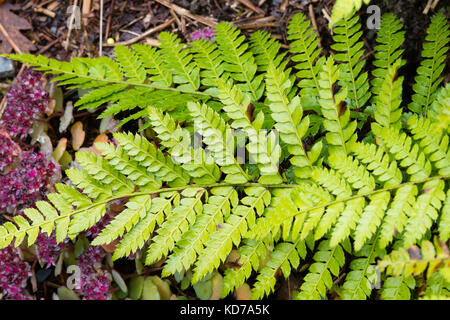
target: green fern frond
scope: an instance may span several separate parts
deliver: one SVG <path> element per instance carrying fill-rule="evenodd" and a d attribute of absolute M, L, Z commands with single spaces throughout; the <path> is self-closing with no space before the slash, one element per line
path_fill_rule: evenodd
<path fill-rule="evenodd" d="M 226 218 L 224 223 L 218 225 L 217 230 L 211 234 L 209 240 L 205 243 L 205 248 L 199 257 L 195 266 L 192 281 L 194 283 L 198 281 L 219 266 L 219 264 L 225 260 L 232 248 L 233 244 L 237 246 L 240 244 L 242 237 L 248 232 L 248 225 L 253 225 L 257 215 L 260 216 L 263 212 L 265 207 L 270 204 L 271 196 L 269 191 L 264 188 L 253 187 L 244 189 L 247 196 L 241 199 L 241 204 L 231 210 L 231 214 Z"/>
<path fill-rule="evenodd" d="M 363 47 L 364 43 L 360 40 L 362 33 L 359 18 L 356 16 L 351 18 L 345 18 L 340 21 L 334 29 L 333 40 L 336 42 L 330 47 L 337 52 L 334 56 L 334 60 L 341 62 L 338 66 L 340 71 L 338 77 L 340 86 L 348 89 L 348 107 L 352 110 L 362 110 L 366 103 L 370 98 L 371 94 L 369 89 L 368 74 L 362 71 L 365 61 L 361 59 L 364 53 Z"/>
<path fill-rule="evenodd" d="M 300 290 L 294 297 L 294 299 L 303 300 L 317 300 L 326 298 L 327 289 L 331 289 L 333 282 L 332 276 L 338 277 L 341 269 L 345 262 L 345 257 L 343 248 L 339 245 L 332 248 L 330 245 L 329 240 L 324 240 L 319 243 L 316 253 L 313 258 L 314 262 L 309 268 L 309 273 L 304 278 L 304 283 L 301 285 Z"/>
<path fill-rule="evenodd" d="M 391 126 L 400 128 L 401 124 L 400 119 L 403 111 L 400 108 L 402 100 L 402 89 L 403 77 L 397 77 L 397 73 L 401 62 L 402 61 L 398 60 L 386 70 L 384 79 L 379 87 L 378 97 L 376 99 L 376 109 L 374 113 L 374 117 L 378 124 L 385 127 Z"/>
<path fill-rule="evenodd" d="M 386 300 L 410 300 L 411 296 L 411 290 L 415 288 L 416 284 L 415 278 L 411 275 L 407 277 L 402 276 L 394 277 L 390 277 L 386 279 L 383 285 L 381 292 L 381 299 Z"/>
<path fill-rule="evenodd" d="M 313 30 L 310 21 L 308 21 L 303 13 L 298 13 L 293 17 L 288 26 L 288 40 L 291 40 L 291 48 L 290 50 L 294 55 L 291 60 L 298 63 L 294 66 L 298 71 L 296 75 L 300 80 L 298 84 L 300 88 L 300 94 L 302 98 L 302 104 L 305 108 L 305 110 L 313 110 L 320 114 L 320 108 L 318 100 L 320 87 L 319 84 L 319 73 L 325 61 L 324 57 L 319 58 L 321 50 L 318 46 L 319 41 L 317 35 Z"/>
<path fill-rule="evenodd" d="M 347 93 L 346 87 L 337 93 L 334 92 L 333 87 L 339 77 L 339 70 L 334 64 L 333 58 L 329 57 L 324 65 L 323 70 L 319 73 L 320 85 L 320 102 L 322 113 L 325 119 L 323 123 L 324 127 L 328 132 L 326 135 L 326 139 L 328 143 L 329 154 L 337 152 L 342 152 L 347 155 L 356 141 L 357 137 L 355 132 L 357 125 L 356 121 L 350 122 L 350 109 L 346 108 L 344 103 Z"/>
<path fill-rule="evenodd" d="M 266 264 L 260 271 L 256 280 L 256 282 L 252 291 L 252 299 L 260 299 L 266 295 L 270 294 L 274 289 L 276 282 L 276 276 L 279 269 L 285 278 L 289 276 L 293 268 L 296 269 L 300 263 L 300 259 L 304 259 L 306 255 L 306 243 L 298 238 L 292 242 L 282 242 L 277 245 L 271 253 L 269 260 Z"/>
<path fill-rule="evenodd" d="M 414 245 L 409 251 L 403 248 L 395 250 L 378 262 L 378 267 L 389 275 L 397 276 L 402 275 L 405 277 L 412 275 L 416 276 L 426 272 L 426 277 L 429 278 L 435 273 L 444 268 L 449 268 L 450 264 L 450 258 L 446 244 L 437 238 L 432 242 L 428 240 L 422 240 L 420 248 Z"/>
<path fill-rule="evenodd" d="M 376 244 L 377 237 L 375 236 L 375 241 L 366 245 L 359 250 L 355 248 L 356 252 L 353 254 L 358 258 L 351 261 L 350 266 L 351 271 L 346 276 L 343 286 L 342 298 L 345 300 L 366 300 L 371 294 L 373 289 L 379 280 L 375 267 L 373 264 L 378 256 L 382 256 L 383 253 Z"/>
<path fill-rule="evenodd" d="M 248 50 L 249 44 L 245 42 L 245 36 L 241 34 L 239 30 L 230 23 L 220 23 L 216 26 L 215 33 L 215 40 L 216 40 L 224 62 L 224 68 L 234 80 L 238 82 L 237 87 L 251 96 L 252 101 L 257 101 L 262 95 L 264 90 L 263 75 L 256 75 L 258 67 L 255 62 L 255 59 L 251 51 Z"/>
<path fill-rule="evenodd" d="M 265 259 L 267 251 L 266 244 L 261 240 L 253 240 L 245 239 L 243 245 L 239 247 L 238 252 L 239 256 L 238 265 L 236 268 L 225 269 L 225 275 L 223 279 L 223 286 L 221 296 L 226 297 L 231 292 L 242 285 L 251 275 L 253 271 L 258 271 L 261 265 L 261 261 Z"/>
<path fill-rule="evenodd" d="M 385 81 L 388 68 L 393 65 L 395 61 L 400 60 L 397 67 L 399 68 L 404 65 L 406 61 L 401 59 L 401 57 L 404 51 L 401 47 L 404 42 L 405 36 L 405 31 L 400 31 L 403 29 L 403 25 L 395 15 L 391 13 L 385 13 L 381 19 L 380 28 L 377 32 L 377 45 L 374 47 L 375 51 L 373 64 L 376 68 L 372 72 L 374 78 L 371 82 L 371 88 L 373 96 L 373 102 L 376 102 L 384 80 Z"/>
<path fill-rule="evenodd" d="M 419 114 L 428 115 L 429 109 L 432 102 L 432 97 L 438 87 L 444 78 L 440 77 L 445 65 L 446 53 L 449 49 L 448 44 L 450 41 L 450 30 L 447 19 L 441 11 L 433 17 L 427 30 L 427 34 L 423 46 L 422 57 L 423 59 L 420 66 L 417 70 L 417 75 L 412 89 L 416 92 L 412 97 L 412 101 L 408 106 L 411 111 Z"/>

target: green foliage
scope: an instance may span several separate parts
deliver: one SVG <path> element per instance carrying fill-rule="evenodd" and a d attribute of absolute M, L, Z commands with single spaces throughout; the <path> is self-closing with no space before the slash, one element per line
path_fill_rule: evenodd
<path fill-rule="evenodd" d="M 340 73 L 338 78 L 340 87 L 348 88 L 348 107 L 352 110 L 358 110 L 362 108 L 370 98 L 370 92 L 367 72 L 361 72 L 365 62 L 362 58 L 364 51 L 364 43 L 360 39 L 362 33 L 359 18 L 357 16 L 342 19 L 334 29 L 334 33 L 333 38 L 335 42 L 330 48 L 338 52 L 334 57 L 335 60 L 342 62 L 339 66 Z"/>
<path fill-rule="evenodd" d="M 341 20 L 349 17 L 356 11 L 360 9 L 363 3 L 367 4 L 371 1 L 369 0 L 337 0 L 333 8 L 330 24 L 331 25 L 333 25 Z"/>
<path fill-rule="evenodd" d="M 450 41 L 450 30 L 448 22 L 443 13 L 439 12 L 432 19 L 427 31 L 427 35 L 423 44 L 422 57 L 423 59 L 417 71 L 417 75 L 413 87 L 415 93 L 412 97 L 412 101 L 408 106 L 410 110 L 416 113 L 427 115 L 432 101 L 432 97 L 441 83 L 443 79 L 441 75 L 444 69 L 445 65 L 446 54 L 449 49 L 448 44 Z"/>
<path fill-rule="evenodd" d="M 106 213 L 112 200 L 123 199 L 126 207 L 93 240 L 92 245 L 117 244 L 112 258 L 117 259 L 142 250 L 146 265 L 162 265 L 162 275 L 194 285 L 201 297 L 211 296 L 202 291 L 223 273 L 222 298 L 252 281 L 252 298 L 260 299 L 274 292 L 278 277 L 302 274 L 300 285 L 294 289 L 294 297 L 300 299 L 327 299 L 332 291 L 344 299 L 365 299 L 379 296 L 383 299 L 407 299 L 418 296 L 415 278 L 426 272 L 424 298 L 448 296 L 448 250 L 445 243 L 450 237 L 450 193 L 448 186 L 450 167 L 448 124 L 450 85 L 439 87 L 447 34 L 442 15 L 434 16 L 425 45 L 420 84 L 428 88 L 426 92 L 415 85 L 415 103 L 419 103 L 420 113 L 404 113 L 401 44 L 403 40 L 401 25 L 393 15 L 384 15 L 376 49 L 374 77 L 370 87 L 363 57 L 360 26 L 357 17 L 344 16 L 335 28 L 335 57 L 325 57 L 318 47 L 317 37 L 303 14 L 297 14 L 289 25 L 289 36 L 296 74 L 291 73 L 290 60 L 277 41 L 264 32 L 253 33 L 249 42 L 232 24 L 220 23 L 216 30 L 216 44 L 200 39 L 185 46 L 173 34 L 161 33 L 159 49 L 144 46 L 116 47 L 113 60 L 105 57 L 93 59 L 75 58 L 69 63 L 28 55 L 9 56 L 59 76 L 55 80 L 69 87 L 91 89 L 76 104 L 91 109 L 108 104 L 101 117 L 125 111 L 131 113 L 121 123 L 142 117 L 147 120 L 140 134 L 120 132 L 114 134 L 115 143 L 97 143 L 100 155 L 85 151 L 77 152 L 75 165 L 65 172 L 71 183 L 56 185 L 55 192 L 0 227 L 0 248 L 13 243 L 17 246 L 26 239 L 29 245 L 33 244 L 39 232 L 55 232 L 58 243 L 68 237 L 72 240 L 98 222 Z M 412 257 L 408 252 L 417 252 L 416 244 L 421 244 L 421 258 Z M 370 112 L 361 116 L 372 94 Z M 377 263 L 383 272 L 379 275 L 374 267 Z M 437 235 L 441 238 L 433 243 L 428 240 Z"/>
<path fill-rule="evenodd" d="M 385 80 L 388 69 L 394 62 L 400 58 L 404 50 L 400 48 L 404 42 L 404 38 L 405 31 L 402 31 L 403 25 L 396 16 L 390 13 L 386 13 L 382 17 L 377 37 L 377 44 L 375 47 L 375 59 L 373 62 L 374 67 L 376 67 L 372 72 L 374 78 L 371 83 L 372 85 L 371 89 L 374 97 L 378 96 L 382 86 L 383 81 Z M 406 62 L 402 59 L 398 66 L 399 68 L 401 66 Z"/>

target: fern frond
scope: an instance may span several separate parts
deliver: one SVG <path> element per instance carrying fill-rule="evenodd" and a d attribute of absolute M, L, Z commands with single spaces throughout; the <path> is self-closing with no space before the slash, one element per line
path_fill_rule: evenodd
<path fill-rule="evenodd" d="M 376 244 L 377 237 L 375 236 L 375 240 L 371 243 L 367 244 L 359 250 L 355 248 L 356 252 L 353 253 L 357 258 L 350 262 L 350 267 L 351 271 L 347 274 L 342 288 L 343 288 L 342 298 L 345 300 L 365 300 L 371 295 L 372 289 L 379 280 L 375 267 L 371 264 L 375 263 L 375 258 L 383 254 Z"/>
<path fill-rule="evenodd" d="M 173 81 L 171 72 L 165 68 L 163 60 L 160 51 L 153 47 L 143 45 L 139 44 L 135 44 L 131 46 L 139 57 L 149 77 L 148 77 L 152 84 L 156 86 L 167 87 L 171 87 Z"/>
<path fill-rule="evenodd" d="M 439 231 L 440 237 L 443 241 L 447 241 L 450 237 L 450 191 L 447 191 L 447 195 L 444 204 L 440 218 L 439 225 Z"/>
<path fill-rule="evenodd" d="M 398 189 L 385 215 L 385 219 L 382 224 L 378 242 L 380 247 L 381 248 L 385 248 L 393 239 L 396 232 L 402 232 L 409 218 L 413 214 L 412 212 L 416 197 L 418 193 L 417 185 L 405 185 Z"/>
<path fill-rule="evenodd" d="M 261 265 L 261 262 L 266 258 L 267 250 L 266 245 L 263 240 L 253 240 L 245 239 L 242 246 L 239 247 L 238 252 L 239 255 L 238 266 L 234 268 L 225 269 L 225 274 L 223 280 L 223 284 L 221 296 L 226 297 L 231 292 L 242 285 L 251 275 L 253 270 L 258 271 Z"/>
<path fill-rule="evenodd" d="M 404 42 L 405 36 L 405 31 L 402 31 L 403 25 L 395 15 L 391 13 L 384 13 L 381 19 L 380 28 L 377 32 L 377 45 L 374 47 L 375 51 L 373 64 L 376 68 L 372 72 L 374 78 L 371 83 L 371 88 L 373 96 L 373 102 L 376 102 L 382 86 L 383 81 L 385 81 L 388 72 L 388 68 L 393 65 L 395 61 L 400 60 L 398 64 L 398 68 L 404 65 L 406 61 L 401 59 L 404 50 L 400 48 Z"/>
<path fill-rule="evenodd" d="M 329 154 L 337 152 L 343 152 L 344 154 L 348 154 L 357 138 L 355 131 L 357 126 L 356 121 L 350 122 L 350 109 L 346 108 L 343 104 L 347 94 L 345 87 L 336 94 L 334 92 L 333 87 L 339 77 L 339 72 L 334 63 L 333 57 L 329 57 L 324 65 L 319 77 L 320 81 L 320 102 L 322 113 L 325 119 L 323 125 L 328 132 L 326 135 L 326 139 L 328 143 Z"/>
<path fill-rule="evenodd" d="M 419 145 L 413 142 L 412 138 L 405 133 L 394 127 L 382 127 L 375 123 L 372 123 L 372 130 L 375 136 L 380 140 L 382 144 L 394 158 L 398 161 L 400 166 L 407 169 L 407 173 L 411 176 L 411 181 L 419 180 L 430 176 L 432 168 L 430 161 L 426 157 L 424 153 L 419 146 Z"/>
<path fill-rule="evenodd" d="M 295 294 L 294 299 L 303 300 L 317 300 L 326 298 L 327 289 L 331 289 L 333 283 L 332 276 L 337 277 L 345 262 L 345 257 L 343 249 L 340 245 L 334 247 L 330 247 L 329 240 L 324 240 L 319 243 L 316 253 L 313 257 L 314 263 L 309 268 L 309 273 L 304 278 L 304 283 L 300 286 L 300 291 Z"/>
<path fill-rule="evenodd" d="M 445 191 L 444 193 L 445 181 L 435 180 L 434 181 L 430 181 L 424 184 L 422 194 L 417 199 L 412 210 L 412 214 L 408 219 L 402 239 L 403 246 L 406 248 L 414 244 L 424 236 L 426 232 L 430 229 L 433 222 L 437 220 L 438 216 L 438 211 L 442 207 L 442 202 L 445 198 Z"/>
<path fill-rule="evenodd" d="M 215 40 L 216 40 L 224 62 L 224 68 L 229 74 L 231 78 L 237 81 L 237 87 L 243 91 L 248 93 L 253 101 L 257 101 L 262 95 L 264 90 L 263 75 L 256 75 L 257 70 L 258 68 L 255 62 L 255 59 L 251 51 L 248 50 L 249 44 L 244 42 L 245 38 L 238 29 L 231 24 L 223 22 L 217 25 L 215 31 Z"/>
<path fill-rule="evenodd" d="M 432 104 L 430 110 L 429 117 L 433 122 L 434 125 L 432 133 L 437 132 L 441 132 L 441 131 L 449 133 L 450 131 L 450 87 L 450 83 L 447 83 L 444 87 L 440 88 L 436 93 L 435 99 Z"/>
<path fill-rule="evenodd" d="M 411 111 L 419 114 L 428 115 L 429 109 L 432 102 L 432 96 L 443 79 L 441 76 L 445 65 L 446 53 L 449 49 L 448 44 L 450 41 L 450 30 L 447 19 L 441 11 L 432 18 L 431 23 L 427 29 L 427 34 L 423 46 L 422 57 L 423 59 L 420 66 L 417 70 L 417 75 L 412 89 L 416 92 L 412 97 L 412 101 L 408 106 Z"/>
<path fill-rule="evenodd" d="M 411 290 L 415 288 L 416 282 L 413 276 L 409 275 L 411 276 L 406 277 L 402 276 L 392 277 L 387 278 L 384 283 L 381 292 L 381 299 L 386 300 L 410 300 L 411 296 Z"/>
<path fill-rule="evenodd" d="M 397 73 L 401 62 L 399 59 L 387 69 L 385 73 L 385 77 L 381 84 L 376 101 L 376 109 L 374 115 L 375 120 L 382 126 L 388 127 L 391 126 L 400 128 L 401 124 L 400 119 L 402 114 L 402 110 L 400 107 L 402 100 L 402 89 L 403 77 L 397 77 Z"/>
<path fill-rule="evenodd" d="M 280 138 L 288 147 L 288 152 L 294 156 L 290 159 L 291 163 L 297 167 L 295 174 L 299 179 L 307 179 L 311 174 L 312 165 L 318 161 L 322 146 L 320 142 L 315 145 L 308 154 L 304 148 L 302 139 L 306 135 L 309 125 L 309 116 L 303 117 L 303 111 L 298 97 L 293 98 L 290 102 L 287 94 L 292 84 L 288 75 L 288 71 L 283 71 L 279 68 L 273 68 L 269 66 L 267 72 L 266 80 L 267 92 L 267 97 L 269 101 L 269 107 L 272 112 L 271 115 L 275 122 L 275 127 L 280 133 Z"/>
<path fill-rule="evenodd" d="M 244 183 L 250 180 L 249 176 L 242 168 L 234 156 L 234 139 L 229 127 L 219 115 L 205 104 L 201 105 L 197 103 L 189 103 L 188 107 L 191 114 L 196 121 L 196 128 L 198 128 L 198 132 L 204 137 L 204 141 L 212 155 L 216 163 L 220 166 L 222 171 L 227 175 L 224 181 L 236 183 Z"/>
<path fill-rule="evenodd" d="M 161 32 L 159 36 L 161 52 L 164 62 L 167 67 L 173 74 L 173 82 L 181 85 L 177 88 L 188 91 L 196 91 L 200 86 L 200 81 L 199 70 L 194 61 L 189 49 L 183 49 L 184 45 L 180 43 L 180 40 L 173 34 L 166 32 Z"/>
<path fill-rule="evenodd" d="M 384 187 L 388 187 L 397 185 L 402 182 L 402 174 L 397 165 L 397 162 L 390 159 L 388 154 L 385 153 L 383 149 L 379 147 L 374 144 L 362 143 L 358 142 L 353 144 L 352 151 L 358 159 L 358 160 L 367 165 L 367 169 L 376 177 L 378 182 L 383 183 Z"/>
<path fill-rule="evenodd" d="M 432 165 L 433 169 L 440 175 L 450 175 L 450 158 L 449 139 L 449 135 L 429 134 L 432 130 L 433 124 L 428 118 L 419 117 L 414 114 L 408 118 L 407 126 L 411 133 L 413 139 L 417 142 Z"/>
<path fill-rule="evenodd" d="M 294 66 L 298 71 L 296 75 L 300 80 L 298 84 L 300 88 L 300 94 L 302 98 L 302 104 L 306 110 L 313 110 L 320 114 L 320 106 L 318 101 L 320 88 L 319 83 L 319 73 L 325 61 L 325 57 L 319 58 L 321 50 L 318 46 L 319 41 L 316 33 L 311 25 L 310 21 L 306 20 L 306 16 L 302 13 L 298 13 L 293 17 L 288 26 L 288 40 L 291 40 L 291 51 L 294 55 L 291 60 L 298 63 Z"/>
<path fill-rule="evenodd" d="M 252 290 L 252 299 L 260 299 L 273 292 L 276 282 L 276 275 L 280 269 L 285 278 L 289 277 L 292 268 L 296 269 L 300 263 L 300 259 L 304 259 L 306 255 L 306 245 L 304 240 L 297 239 L 292 242 L 282 242 L 277 245 L 271 253 L 269 261 L 266 264 L 260 271 L 253 289 Z"/>
<path fill-rule="evenodd" d="M 144 216 L 140 216 L 140 220 L 125 234 L 116 247 L 114 252 L 113 259 L 118 259 L 124 256 L 128 256 L 129 254 L 134 253 L 140 248 L 142 248 L 147 241 L 157 225 L 162 225 L 165 217 L 172 211 L 172 203 L 176 197 L 176 193 L 168 193 L 166 194 L 160 194 L 160 197 L 152 199 L 150 209 Z M 106 238 L 106 233 L 101 236 Z"/>
<path fill-rule="evenodd" d="M 183 197 L 178 205 L 171 211 L 163 225 L 157 231 L 157 235 L 152 240 L 147 252 L 146 261 L 148 265 L 155 263 L 168 253 L 173 250 L 176 242 L 181 239 L 183 233 L 187 231 L 190 225 L 194 224 L 197 216 L 199 214 L 203 211 L 203 204 L 201 199 L 206 190 L 193 187 L 185 189 L 181 194 Z"/>
<path fill-rule="evenodd" d="M 378 267 L 387 274 L 395 276 L 402 275 L 405 277 L 412 275 L 416 276 L 425 272 L 428 279 L 430 277 L 440 268 L 448 268 L 450 265 L 450 257 L 445 243 L 439 241 L 436 237 L 433 244 L 431 241 L 425 240 L 422 241 L 420 248 L 416 246 L 412 247 L 409 251 L 403 248 L 395 250 L 378 262 Z"/>
<path fill-rule="evenodd" d="M 139 83 L 143 83 L 146 78 L 146 72 L 144 66 L 136 52 L 123 45 L 119 45 L 114 47 L 114 54 L 117 61 L 123 73 L 128 80 L 134 82 Z"/>
<path fill-rule="evenodd" d="M 204 184 L 210 184 L 216 182 L 220 179 L 220 171 L 216 164 L 210 158 L 206 156 L 204 150 L 200 148 L 195 149 L 191 147 L 191 137 L 189 132 L 176 125 L 174 120 L 168 113 L 164 114 L 160 109 L 149 107 L 149 114 L 150 124 L 157 134 L 159 139 L 161 140 L 161 144 L 167 148 L 175 162 L 181 164 L 182 168 L 192 177 L 194 182 Z"/>
<path fill-rule="evenodd" d="M 179 167 L 175 166 L 170 157 L 165 157 L 161 151 L 156 149 L 154 145 L 140 135 L 134 135 L 130 133 L 115 133 L 114 137 L 119 143 L 122 148 L 127 151 L 131 159 L 133 159 L 138 162 L 150 172 L 160 179 L 162 181 L 168 182 L 170 186 L 176 186 L 185 185 L 189 182 L 189 178 L 185 172 Z"/>
<path fill-rule="evenodd" d="M 264 188 L 253 187 L 255 188 L 245 188 L 244 190 L 247 196 L 241 199 L 241 204 L 234 208 L 223 224 L 219 224 L 217 230 L 213 233 L 205 244 L 205 248 L 199 257 L 195 266 L 192 281 L 194 283 L 198 281 L 219 266 L 220 262 L 224 261 L 231 250 L 233 244 L 237 246 L 240 244 L 242 238 L 248 230 L 248 225 L 253 225 L 257 215 L 260 216 L 263 212 L 265 207 L 270 204 L 271 196 L 270 192 Z"/>
<path fill-rule="evenodd" d="M 250 49 L 254 56 L 255 57 L 255 61 L 258 67 L 258 71 L 266 72 L 269 65 L 275 68 L 279 66 L 286 54 L 286 53 L 279 54 L 281 44 L 268 33 L 260 30 L 258 30 L 250 36 Z"/>
<path fill-rule="evenodd" d="M 179 241 L 176 242 L 176 247 L 168 258 L 164 267 L 162 275 L 166 276 L 189 269 L 193 264 L 198 256 L 202 251 L 211 233 L 215 231 L 218 224 L 222 223 L 229 215 L 232 209 L 238 205 L 238 195 L 235 189 L 228 187 L 222 188 L 214 188 L 210 190 L 211 196 L 208 197 L 208 201 L 203 207 L 202 215 L 197 216 L 195 223 L 190 226 L 189 230 L 184 233 Z"/>
<path fill-rule="evenodd" d="M 338 23 L 334 29 L 334 34 L 333 38 L 335 43 L 330 47 L 338 52 L 334 57 L 335 60 L 341 62 L 338 66 L 340 72 L 338 77 L 340 86 L 348 89 L 348 107 L 352 110 L 361 110 L 370 98 L 370 92 L 367 72 L 361 72 L 365 62 L 361 58 L 364 53 L 363 47 L 364 43 L 360 40 L 362 33 L 358 15 L 351 18 L 344 18 Z"/>

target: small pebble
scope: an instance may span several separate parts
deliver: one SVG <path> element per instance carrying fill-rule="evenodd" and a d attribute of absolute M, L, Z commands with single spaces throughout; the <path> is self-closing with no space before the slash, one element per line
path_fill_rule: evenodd
<path fill-rule="evenodd" d="M 1 79 L 13 76 L 14 74 L 14 67 L 13 62 L 9 59 L 2 57 L 0 57 L 0 79 Z"/>

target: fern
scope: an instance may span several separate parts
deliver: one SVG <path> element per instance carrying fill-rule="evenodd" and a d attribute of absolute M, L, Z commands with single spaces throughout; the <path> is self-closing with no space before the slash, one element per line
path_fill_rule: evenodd
<path fill-rule="evenodd" d="M 427 115 L 430 107 L 433 95 L 442 81 L 441 74 L 444 68 L 444 63 L 448 49 L 448 44 L 450 41 L 450 31 L 447 20 L 442 13 L 438 13 L 433 18 L 427 30 L 427 34 L 423 46 L 422 57 L 423 59 L 420 66 L 417 70 L 418 74 L 415 79 L 415 84 L 412 86 L 415 93 L 412 97 L 412 101 L 408 106 L 411 111 L 418 113 Z"/>
<path fill-rule="evenodd" d="M 367 72 L 361 72 L 365 61 L 361 60 L 364 53 L 363 48 L 364 44 L 360 39 L 362 32 L 358 17 L 345 18 L 338 23 L 334 30 L 334 34 L 333 38 L 336 43 L 330 47 L 338 52 L 334 57 L 338 61 L 342 62 L 339 66 L 339 83 L 341 87 L 348 88 L 348 107 L 352 110 L 359 110 L 363 108 L 366 103 L 370 98 L 370 93 Z"/>
<path fill-rule="evenodd" d="M 377 44 L 375 47 L 375 59 L 372 64 L 376 67 L 372 72 L 374 78 L 371 83 L 372 87 L 372 92 L 374 97 L 378 96 L 380 90 L 389 68 L 396 60 L 400 59 L 404 50 L 400 48 L 404 42 L 405 34 L 402 30 L 403 26 L 401 22 L 392 13 L 387 13 L 382 16 L 380 27 L 377 33 Z M 398 68 L 405 64 L 404 60 L 400 60 Z"/>
<path fill-rule="evenodd" d="M 412 114 L 404 112 L 401 44 L 403 36 L 400 23 L 393 15 L 384 15 L 376 49 L 374 77 L 370 88 L 362 55 L 361 33 L 358 18 L 344 16 L 335 29 L 335 57 L 326 57 L 318 47 L 317 37 L 303 14 L 297 14 L 289 24 L 292 58 L 288 57 L 277 41 L 264 32 L 253 33 L 249 42 L 232 24 L 222 23 L 217 26 L 217 43 L 196 40 L 186 46 L 170 33 L 160 34 L 161 49 L 135 45 L 130 48 L 117 46 L 112 59 L 104 57 L 95 59 L 75 58 L 69 63 L 28 55 L 8 55 L 54 75 L 61 85 L 91 90 L 77 102 L 78 106 L 91 109 L 108 104 L 101 117 L 126 113 L 121 123 L 141 118 L 146 120 L 140 134 L 120 132 L 114 134 L 116 143 L 96 143 L 99 155 L 83 150 L 76 154 L 76 166 L 65 171 L 70 183 L 55 185 L 55 192 L 0 227 L 0 247 L 34 243 L 39 232 L 56 233 L 57 242 L 75 238 L 98 222 L 106 214 L 110 201 L 126 199 L 125 207 L 92 242 L 93 246 L 117 243 L 113 256 L 115 260 L 143 249 L 146 265 L 161 263 L 164 277 L 187 275 L 191 284 L 200 283 L 218 269 L 224 275 L 221 296 L 225 297 L 247 282 L 252 282 L 252 298 L 259 299 L 274 292 L 278 276 L 306 273 L 294 296 L 299 299 L 326 299 L 334 289 L 343 299 L 365 299 L 379 295 L 384 299 L 407 299 L 416 296 L 414 276 L 418 277 L 426 270 L 425 298 L 448 295 L 448 262 L 444 243 L 450 236 L 449 194 L 448 185 L 449 172 L 448 99 L 450 86 L 439 86 L 448 34 L 442 15 L 435 16 L 429 29 L 423 61 L 414 99 L 425 109 Z M 374 294 L 375 263 L 382 269 L 382 289 Z M 370 119 L 360 115 L 370 98 L 370 91 L 373 95 Z M 417 252 L 416 244 L 422 245 L 422 260 L 412 259 L 407 250 Z M 227 262 L 232 251 L 240 256 L 232 266 Z M 429 239 L 439 234 L 441 242 L 430 243 Z M 359 130 L 366 121 L 372 131 Z M 293 64 L 296 74 L 288 67 Z"/>

